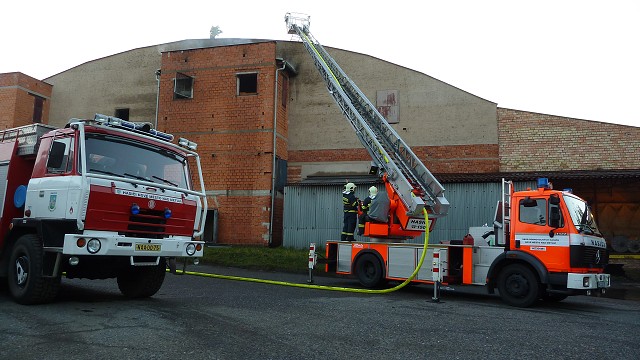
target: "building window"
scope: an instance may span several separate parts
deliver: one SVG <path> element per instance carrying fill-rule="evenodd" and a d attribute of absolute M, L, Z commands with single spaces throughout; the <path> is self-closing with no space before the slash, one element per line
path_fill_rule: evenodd
<path fill-rule="evenodd" d="M 258 73 L 242 73 L 237 75 L 237 95 L 250 95 L 257 94 L 257 85 Z"/>
<path fill-rule="evenodd" d="M 187 75 L 181 73 L 177 73 L 174 82 L 174 99 L 193 99 L 193 90 L 194 78 Z"/>
<path fill-rule="evenodd" d="M 35 123 L 41 123 L 42 121 L 42 117 L 45 99 L 44 98 L 34 94 L 29 94 L 34 97 L 34 108 L 32 122 Z"/>
<path fill-rule="evenodd" d="M 119 109 L 115 109 L 115 114 L 113 115 L 117 118 L 124 120 L 129 120 L 129 108 L 117 108 Z"/>

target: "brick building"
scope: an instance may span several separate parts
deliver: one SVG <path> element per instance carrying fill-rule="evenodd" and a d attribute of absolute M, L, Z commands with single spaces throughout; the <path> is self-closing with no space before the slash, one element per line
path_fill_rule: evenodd
<path fill-rule="evenodd" d="M 184 41 L 136 49 L 89 62 L 44 79 L 55 88 L 51 103 L 51 124 L 62 125 L 71 117 L 91 117 L 96 111 L 139 121 L 156 118 L 158 129 L 196 141 L 202 159 L 211 215 L 216 217 L 216 242 L 229 244 L 279 245 L 282 240 L 283 219 L 300 216 L 283 212 L 283 184 L 318 186 L 343 183 L 346 178 L 367 180 L 370 158 L 327 91 L 302 43 L 286 41 L 240 39 L 208 39 Z M 640 128 L 499 108 L 496 104 L 421 73 L 366 55 L 338 49 L 326 48 L 369 99 L 384 112 L 399 134 L 441 182 L 449 184 L 497 183 L 502 177 L 528 181 L 544 175 L 552 177 L 556 187 L 571 187 L 595 206 L 601 224 L 609 237 L 622 236 L 634 241 L 640 232 L 634 225 L 640 223 Z M 306 224 L 316 229 L 327 224 Z M 309 209 L 319 204 L 308 204 Z"/>
<path fill-rule="evenodd" d="M 33 123 L 48 123 L 50 102 L 52 93 L 52 85 L 18 72 L 8 73 L 0 74 L 0 129 L 16 127 Z"/>

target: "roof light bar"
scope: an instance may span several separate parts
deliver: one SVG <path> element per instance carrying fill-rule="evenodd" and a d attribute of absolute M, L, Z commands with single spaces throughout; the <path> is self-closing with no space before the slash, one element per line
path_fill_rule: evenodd
<path fill-rule="evenodd" d="M 94 121 L 99 123 L 105 125 L 122 128 L 134 131 L 140 132 L 147 133 L 153 136 L 166 141 L 171 141 L 175 138 L 173 135 L 161 132 L 151 128 L 151 124 L 147 122 L 141 123 L 137 123 L 128 121 L 115 117 L 105 115 L 101 114 L 95 114 Z"/>

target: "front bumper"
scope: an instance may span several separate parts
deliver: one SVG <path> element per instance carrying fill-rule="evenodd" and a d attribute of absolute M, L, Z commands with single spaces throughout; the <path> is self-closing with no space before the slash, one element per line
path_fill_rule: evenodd
<path fill-rule="evenodd" d="M 65 234 L 62 252 L 65 255 L 114 256 L 159 257 L 184 257 L 195 258 L 203 256 L 204 241 L 195 241 L 189 237 L 178 236 L 162 239 L 135 238 L 122 236 L 108 232 L 87 232 L 84 234 Z M 100 243 L 99 249 L 96 253 L 91 253 L 86 244 L 92 239 L 97 239 Z M 84 238 L 84 245 L 79 246 L 83 241 L 77 241 Z M 187 251 L 195 248 L 195 252 Z"/>
<path fill-rule="evenodd" d="M 611 286 L 610 274 L 599 274 L 577 273 L 568 273 L 567 282 L 567 289 L 584 290 L 590 290 L 605 289 Z"/>

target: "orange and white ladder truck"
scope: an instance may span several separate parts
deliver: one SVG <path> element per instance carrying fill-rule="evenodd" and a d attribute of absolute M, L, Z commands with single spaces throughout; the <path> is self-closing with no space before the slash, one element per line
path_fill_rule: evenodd
<path fill-rule="evenodd" d="M 136 123 L 98 114 L 92 120 L 73 119 L 63 128 L 57 129 L 48 125 L 36 124 L 0 131 L 0 197 L 3 201 L 0 222 L 0 278 L 7 282 L 10 294 L 17 303 L 32 304 L 52 301 L 59 292 L 61 277 L 96 279 L 117 278 L 118 287 L 124 296 L 134 298 L 151 297 L 161 288 L 168 266 L 174 271 L 177 259 L 197 263 L 203 252 L 204 242 L 195 239 L 202 235 L 207 204 L 199 157 L 195 150 L 197 144 L 182 138 L 175 144 L 172 136 L 152 129 L 149 123 Z M 196 190 L 192 183 L 192 169 L 195 165 L 199 184 Z"/>
<path fill-rule="evenodd" d="M 537 190 L 514 192 L 512 183 L 503 180 L 503 194 L 496 211 L 493 240 L 490 244 L 479 236 L 476 240 L 470 236 L 444 244 L 433 244 L 428 246 L 424 261 L 435 266 L 420 269 L 413 281 L 417 283 L 441 284 L 449 287 L 457 285 L 484 285 L 491 294 L 497 289 L 504 302 L 513 306 L 529 307 L 539 300 L 559 301 L 570 295 L 589 294 L 594 291 L 603 292 L 610 286 L 610 275 L 603 273 L 608 257 L 605 240 L 598 229 L 592 213 L 585 201 L 568 192 L 553 190 L 546 179 L 541 179 Z M 402 242 L 432 230 L 437 219 L 446 215 L 449 208 L 442 186 L 359 89 L 311 34 L 309 30 L 309 18 L 288 12 L 285 19 L 289 33 L 298 35 L 311 56 L 329 91 L 369 153 L 383 180 L 389 200 L 389 215 L 386 222 L 366 222 L 364 235 L 375 242 L 354 242 L 330 241 L 326 242 L 327 271 L 355 275 L 364 287 L 377 287 L 387 280 L 406 281 L 413 273 L 422 256 L 423 246 Z M 428 213 L 429 223 L 426 224 L 423 210 Z"/>

